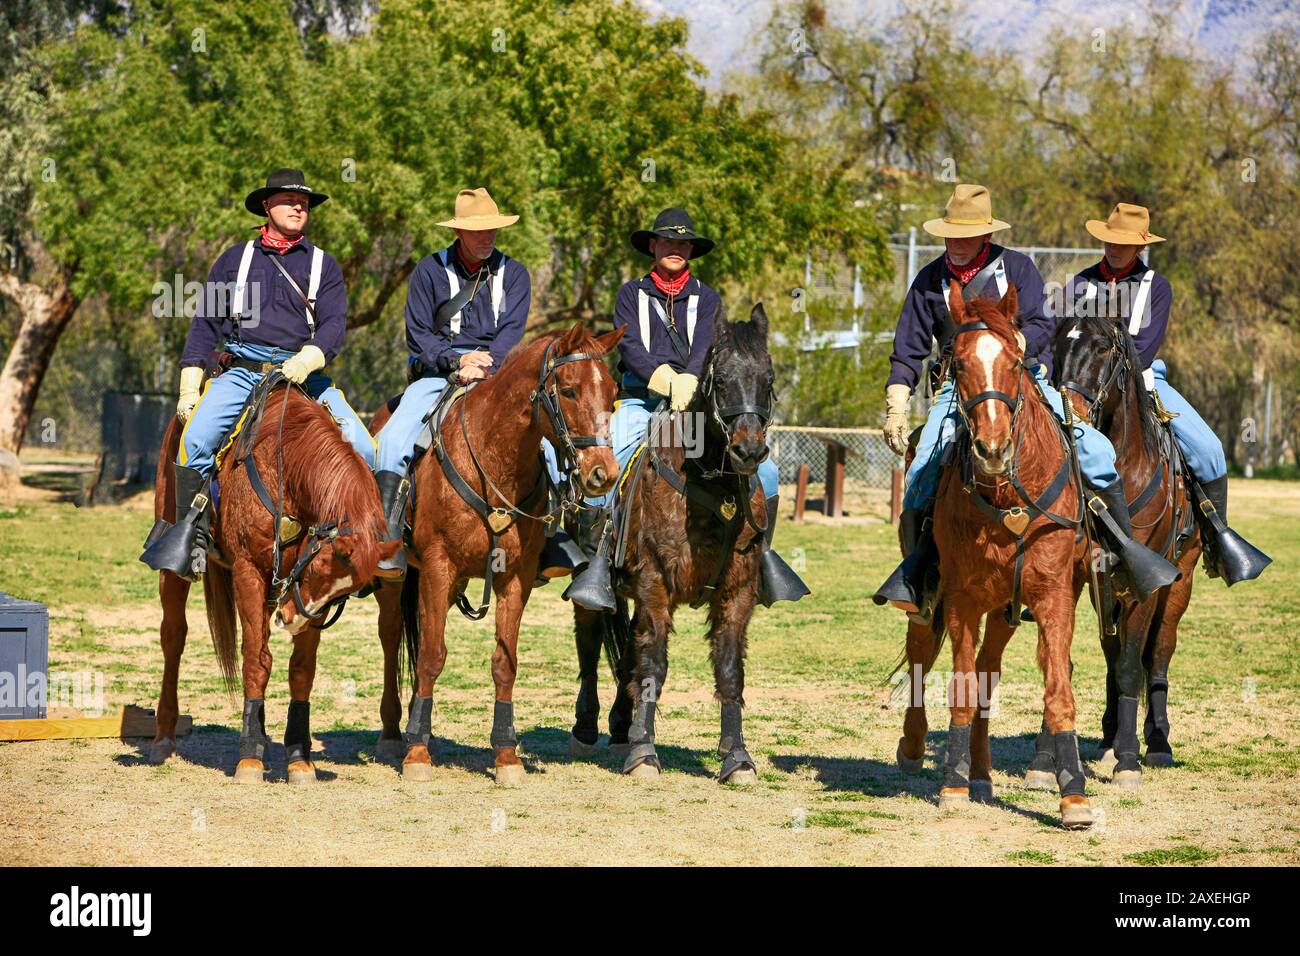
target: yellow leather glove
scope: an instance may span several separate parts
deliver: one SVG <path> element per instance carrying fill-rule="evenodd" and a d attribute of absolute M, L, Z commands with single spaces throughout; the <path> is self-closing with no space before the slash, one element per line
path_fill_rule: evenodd
<path fill-rule="evenodd" d="M 669 365 L 663 364 L 656 368 L 648 383 L 648 390 L 664 397 L 671 397 L 672 384 L 676 374 Z"/>
<path fill-rule="evenodd" d="M 911 397 L 911 390 L 904 384 L 896 383 L 888 386 L 886 392 L 886 416 L 883 430 L 885 439 L 890 449 L 900 456 L 905 456 L 910 428 L 910 421 L 907 408 Z"/>
<path fill-rule="evenodd" d="M 176 413 L 177 417 L 183 424 L 187 422 L 200 398 L 200 389 L 204 373 L 204 368 L 191 366 L 182 369 L 180 375 L 179 397 Z"/>
<path fill-rule="evenodd" d="M 300 384 L 313 372 L 325 366 L 325 357 L 323 353 L 318 347 L 309 344 L 304 346 L 297 354 L 282 363 L 281 370 L 285 377 L 290 381 L 296 384 Z"/>
<path fill-rule="evenodd" d="M 669 398 L 670 404 L 673 411 L 683 411 L 690 402 L 698 385 L 698 377 L 688 373 L 677 373 L 671 384 L 671 390 Z"/>

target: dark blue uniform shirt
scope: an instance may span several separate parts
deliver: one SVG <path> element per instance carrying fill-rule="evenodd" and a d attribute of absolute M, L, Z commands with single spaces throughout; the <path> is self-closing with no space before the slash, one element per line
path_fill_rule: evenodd
<path fill-rule="evenodd" d="M 920 380 L 923 364 L 930 354 L 932 338 L 938 342 L 940 353 L 949 347 L 955 329 L 944 292 L 945 280 L 952 279 L 946 264 L 945 256 L 941 255 L 919 270 L 904 301 L 895 335 L 888 385 L 902 383 L 914 390 Z M 990 244 L 989 263 L 1002 254 L 1007 282 L 1016 289 L 1018 300 L 1018 324 L 1026 340 L 1026 361 L 1038 360 L 1051 375 L 1051 350 L 1056 321 L 1045 295 L 1043 279 L 1033 261 L 1023 254 L 996 244 Z M 982 295 L 997 298 L 998 293 L 997 281 L 991 277 Z"/>
<path fill-rule="evenodd" d="M 681 341 L 688 345 L 688 359 L 683 363 L 653 302 L 658 301 L 668 315 L 668 299 L 648 275 L 626 282 L 618 291 L 614 315 L 615 328 L 626 326 L 627 330 L 619 344 L 621 356 L 620 369 L 634 374 L 647 383 L 659 365 L 667 364 L 676 372 L 699 376 L 702 372 L 706 353 L 713 337 L 713 325 L 721 304 L 719 293 L 692 276 L 672 303 L 672 316 Z M 642 340 L 637 291 L 642 290 L 654 301 L 648 302 L 648 318 L 649 348 Z M 695 328 L 688 338 L 687 316 L 689 298 L 698 294 Z"/>
<path fill-rule="evenodd" d="M 342 273 L 336 259 L 324 253 L 315 309 L 316 327 L 314 338 L 310 333 L 303 301 L 269 258 L 275 254 L 306 295 L 308 291 L 313 245 L 305 238 L 282 254 L 264 248 L 259 235 L 250 264 L 243 317 L 238 336 L 245 343 L 268 346 L 296 352 L 309 342 L 320 348 L 329 363 L 342 348 L 347 322 L 347 301 Z M 231 301 L 246 242 L 228 248 L 212 267 L 182 353 L 181 367 L 207 365 L 213 352 L 227 340 L 236 338 L 230 317 Z"/>
<path fill-rule="evenodd" d="M 1072 316 L 1078 314 L 1111 316 L 1128 327 L 1132 308 L 1137 304 L 1141 282 L 1148 269 L 1139 262 L 1129 275 L 1116 281 L 1116 293 L 1112 296 L 1109 289 L 1110 283 L 1102 276 L 1100 262 L 1076 274 L 1066 285 L 1066 315 Z M 1132 336 L 1144 370 L 1154 361 L 1166 335 L 1172 298 L 1172 289 L 1167 279 L 1155 272 L 1152 278 L 1138 330 Z M 1090 284 L 1098 290 L 1091 298 L 1085 298 L 1086 290 Z"/>
<path fill-rule="evenodd" d="M 489 268 L 493 276 L 501 272 L 503 300 L 495 317 L 493 306 L 495 281 L 484 275 L 477 290 L 461 311 L 459 332 L 454 332 L 449 321 L 436 333 L 433 328 L 434 316 L 441 305 L 453 297 L 446 267 L 437 254 L 424 257 L 409 278 L 405 313 L 408 350 L 424 365 L 445 376 L 458 366 L 459 350 L 487 348 L 493 359 L 492 371 L 500 368 L 507 354 L 523 337 L 531 302 L 531 277 L 524 265 L 495 249 L 489 258 Z M 444 251 L 461 287 L 475 280 L 461 262 L 454 243 Z"/>

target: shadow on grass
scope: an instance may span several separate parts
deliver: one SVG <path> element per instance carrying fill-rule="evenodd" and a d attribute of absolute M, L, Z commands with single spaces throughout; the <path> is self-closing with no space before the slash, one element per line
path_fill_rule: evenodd
<path fill-rule="evenodd" d="M 621 775 L 625 757 L 613 754 L 609 749 L 609 737 L 603 733 L 599 738 L 594 752 L 587 756 L 574 756 L 569 753 L 570 729 L 548 728 L 534 728 L 522 737 L 528 753 L 557 764 L 594 763 Z M 656 741 L 655 747 L 662 770 L 710 778 L 717 776 L 717 766 L 711 766 L 705 756 L 711 752 L 693 750 Z"/>

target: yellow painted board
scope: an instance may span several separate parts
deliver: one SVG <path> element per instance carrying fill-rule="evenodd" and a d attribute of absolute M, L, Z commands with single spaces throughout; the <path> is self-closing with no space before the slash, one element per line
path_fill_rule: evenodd
<path fill-rule="evenodd" d="M 84 738 L 153 737 L 156 733 L 155 712 L 131 705 L 117 714 L 99 717 L 76 716 L 36 719 L 0 720 L 0 741 L 13 741 Z M 193 719 L 188 715 L 179 715 L 175 734 L 182 736 L 191 732 Z"/>

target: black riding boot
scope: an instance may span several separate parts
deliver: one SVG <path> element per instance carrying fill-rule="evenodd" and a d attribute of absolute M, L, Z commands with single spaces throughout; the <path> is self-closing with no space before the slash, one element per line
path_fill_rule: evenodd
<path fill-rule="evenodd" d="M 610 558 L 613 540 L 612 510 L 606 507 L 588 506 L 579 512 L 579 540 L 585 550 L 593 552 L 585 567 L 576 574 L 562 597 L 590 611 L 612 611 L 616 609 L 615 597 L 612 585 L 612 564 Z"/>
<path fill-rule="evenodd" d="M 760 559 L 760 601 L 766 607 L 771 607 L 776 601 L 796 601 L 811 592 L 794 570 L 771 547 L 779 509 L 779 496 L 766 497 L 766 525 L 764 533 L 764 546 Z"/>
<path fill-rule="evenodd" d="M 206 566 L 206 555 L 210 544 L 208 478 L 194 469 L 180 465 L 174 465 L 176 510 L 173 516 L 175 520 L 169 527 L 162 518 L 157 522 L 147 541 L 140 560 L 155 570 L 171 572 L 191 582 L 197 581 Z"/>
<path fill-rule="evenodd" d="M 904 509 L 900 515 L 900 536 L 905 558 L 873 596 L 873 601 L 878 605 L 889 603 L 912 614 L 926 615 L 932 612 L 937 591 L 938 575 L 930 573 L 939 559 L 932 529 L 933 506 L 923 509 Z"/>
<path fill-rule="evenodd" d="M 1170 562 L 1144 545 L 1134 540 L 1125 492 L 1123 479 L 1119 478 L 1107 487 L 1093 490 L 1094 497 L 1090 503 L 1098 518 L 1096 526 L 1112 549 L 1121 572 L 1142 599 L 1177 580 L 1182 575 Z"/>
<path fill-rule="evenodd" d="M 1200 485 L 1205 496 L 1197 502 L 1196 515 L 1201 532 L 1206 571 L 1210 577 L 1222 577 L 1228 586 L 1258 577 L 1271 562 L 1271 558 L 1252 545 L 1227 525 L 1227 476 Z"/>
<path fill-rule="evenodd" d="M 404 539 L 405 513 L 410 484 L 404 475 L 391 471 L 380 471 L 374 476 L 380 492 L 382 509 L 387 525 L 387 541 Z M 408 565 L 404 545 L 390 558 L 379 563 L 376 577 L 397 581 L 404 577 Z"/>
<path fill-rule="evenodd" d="M 587 556 L 573 539 L 562 529 L 557 529 L 554 536 L 545 538 L 538 569 L 538 584 L 548 583 L 551 579 L 572 574 L 587 563 Z"/>

